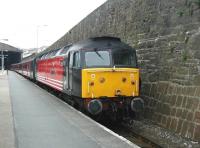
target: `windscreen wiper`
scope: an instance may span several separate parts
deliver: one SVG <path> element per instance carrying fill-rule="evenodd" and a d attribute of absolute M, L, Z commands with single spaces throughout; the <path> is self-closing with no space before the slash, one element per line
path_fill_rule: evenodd
<path fill-rule="evenodd" d="M 98 52 L 96 48 L 94 48 L 95 53 L 103 60 L 105 60 L 103 58 Z"/>

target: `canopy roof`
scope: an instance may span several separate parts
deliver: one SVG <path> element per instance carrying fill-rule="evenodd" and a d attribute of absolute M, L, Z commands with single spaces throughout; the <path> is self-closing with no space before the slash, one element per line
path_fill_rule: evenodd
<path fill-rule="evenodd" d="M 23 51 L 17 48 L 10 45 L 4 43 L 0 43 L 0 52 L 1 50 L 6 51 L 4 50 L 15 52 L 23 52 Z"/>

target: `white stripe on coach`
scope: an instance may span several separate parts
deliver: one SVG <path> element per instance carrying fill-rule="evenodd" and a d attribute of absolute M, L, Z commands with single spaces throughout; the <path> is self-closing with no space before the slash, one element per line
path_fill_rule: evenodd
<path fill-rule="evenodd" d="M 47 78 L 41 75 L 37 74 L 38 77 L 45 78 L 59 83 L 63 83 L 63 81 L 61 81 L 50 78 L 47 77 Z"/>
<path fill-rule="evenodd" d="M 59 89 L 57 90 L 62 90 L 62 88 L 49 83 L 44 81 L 45 80 L 39 79 L 39 81 L 44 83 L 45 84 L 52 86 L 54 88 Z"/>
<path fill-rule="evenodd" d="M 53 84 L 51 85 L 56 85 L 60 87 L 63 87 L 63 84 L 58 84 L 60 83 L 53 82 L 47 79 L 43 78 L 38 78 L 44 81 L 48 81 L 46 82 Z"/>

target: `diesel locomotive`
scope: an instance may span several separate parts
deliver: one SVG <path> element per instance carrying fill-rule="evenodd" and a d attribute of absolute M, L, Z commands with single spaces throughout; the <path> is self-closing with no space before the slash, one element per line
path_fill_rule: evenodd
<path fill-rule="evenodd" d="M 107 115 L 112 119 L 116 120 L 136 114 L 142 111 L 144 103 L 140 96 L 140 85 L 141 85 L 139 69 L 137 63 L 136 50 L 124 43 L 119 38 L 107 37 L 95 37 L 97 38 L 92 38 L 72 44 L 66 46 L 59 49 L 50 50 L 37 55 L 31 59 L 12 65 L 12 69 L 17 72 L 35 81 L 45 84 L 63 94 L 70 101 L 72 105 L 76 106 L 94 116 Z"/>

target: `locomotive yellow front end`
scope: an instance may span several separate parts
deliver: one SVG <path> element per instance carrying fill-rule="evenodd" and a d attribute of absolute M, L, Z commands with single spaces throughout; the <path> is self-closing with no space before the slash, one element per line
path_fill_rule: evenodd
<path fill-rule="evenodd" d="M 83 66 L 81 76 L 82 80 L 81 85 L 82 89 L 81 93 L 85 108 L 93 115 L 97 115 L 103 113 L 110 114 L 111 117 L 121 117 L 128 116 L 129 112 L 136 112 L 140 111 L 143 107 L 143 100 L 139 97 L 140 87 L 140 78 L 139 69 L 137 65 L 136 51 L 134 49 L 118 40 L 114 39 L 99 39 L 91 41 L 94 43 L 93 49 L 88 47 L 82 51 L 83 60 Z"/>
<path fill-rule="evenodd" d="M 92 69 L 86 69 L 82 70 L 82 98 L 104 98 L 102 97 L 109 98 L 115 98 L 120 96 L 127 97 L 132 97 L 139 96 L 139 71 L 138 69 L 130 68 L 94 68 Z"/>

